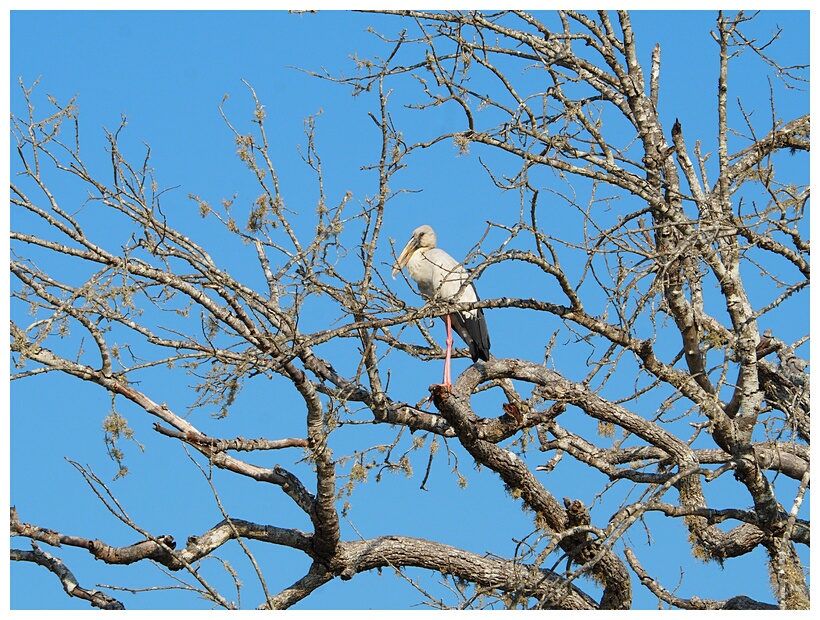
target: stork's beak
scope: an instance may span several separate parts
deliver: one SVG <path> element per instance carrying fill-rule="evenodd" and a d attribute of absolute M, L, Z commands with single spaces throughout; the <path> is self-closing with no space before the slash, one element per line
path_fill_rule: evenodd
<path fill-rule="evenodd" d="M 391 274 L 394 279 L 399 272 L 408 262 L 413 254 L 419 248 L 418 241 L 415 237 L 412 237 L 400 254 L 394 267 Z"/>

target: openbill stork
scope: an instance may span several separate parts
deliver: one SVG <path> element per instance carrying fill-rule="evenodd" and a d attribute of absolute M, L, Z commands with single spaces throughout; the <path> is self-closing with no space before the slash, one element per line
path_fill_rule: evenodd
<path fill-rule="evenodd" d="M 466 283 L 468 275 L 464 267 L 445 251 L 436 247 L 437 239 L 435 232 L 429 225 L 422 225 L 413 231 L 412 237 L 400 254 L 392 271 L 393 278 L 403 267 L 407 266 L 409 275 L 417 283 L 421 296 L 430 301 L 436 300 L 453 303 L 470 302 L 478 301 L 478 296 L 472 283 Z M 489 362 L 490 350 L 490 340 L 482 308 L 469 310 L 459 310 L 443 317 L 446 327 L 447 336 L 444 373 L 442 385 L 448 388 L 452 387 L 450 365 L 453 341 L 452 330 L 454 329 L 468 346 L 473 363 L 480 359 Z"/>

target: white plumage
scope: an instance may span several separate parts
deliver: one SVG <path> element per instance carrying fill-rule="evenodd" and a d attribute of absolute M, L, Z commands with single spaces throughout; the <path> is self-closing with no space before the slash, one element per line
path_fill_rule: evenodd
<path fill-rule="evenodd" d="M 462 265 L 446 252 L 436 247 L 437 239 L 435 232 L 428 224 L 415 229 L 411 238 L 399 256 L 392 272 L 393 277 L 406 265 L 410 276 L 416 282 L 423 297 L 428 300 L 439 300 L 457 303 L 478 301 L 478 296 L 472 283 L 464 285 L 469 276 Z M 447 328 L 447 345 L 445 363 L 444 385 L 450 386 L 450 359 L 452 347 L 451 325 L 468 346 L 473 363 L 480 359 L 488 362 L 490 353 L 490 342 L 483 310 L 477 309 L 454 312 L 444 317 Z"/>

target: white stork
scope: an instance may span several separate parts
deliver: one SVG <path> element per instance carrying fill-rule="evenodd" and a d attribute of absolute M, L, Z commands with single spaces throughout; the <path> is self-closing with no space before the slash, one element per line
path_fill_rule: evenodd
<path fill-rule="evenodd" d="M 392 271 L 393 278 L 406 265 L 410 276 L 418 284 L 420 294 L 427 300 L 439 300 L 453 303 L 478 301 L 478 296 L 472 283 L 464 285 L 469 276 L 463 266 L 447 253 L 436 247 L 437 237 L 430 225 L 423 225 L 415 229 L 410 240 L 400 254 Z M 486 323 L 482 309 L 455 311 L 444 317 L 447 334 L 445 362 L 443 385 L 448 388 L 452 387 L 450 364 L 453 341 L 452 328 L 456 331 L 468 346 L 473 363 L 480 359 L 489 362 L 490 342 Z"/>

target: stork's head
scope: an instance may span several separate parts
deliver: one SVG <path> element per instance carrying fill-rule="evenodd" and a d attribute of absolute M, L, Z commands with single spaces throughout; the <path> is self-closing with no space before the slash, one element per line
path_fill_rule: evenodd
<path fill-rule="evenodd" d="M 392 275 L 394 278 L 401 269 L 405 266 L 416 251 L 430 249 L 436 247 L 437 239 L 435 232 L 429 225 L 423 225 L 414 230 L 411 238 L 399 256 L 395 265 L 392 271 Z"/>

